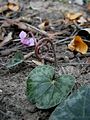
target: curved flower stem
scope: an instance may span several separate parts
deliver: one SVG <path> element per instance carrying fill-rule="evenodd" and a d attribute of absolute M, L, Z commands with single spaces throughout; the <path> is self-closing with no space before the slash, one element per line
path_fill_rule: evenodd
<path fill-rule="evenodd" d="M 41 47 L 42 47 L 46 46 L 48 49 L 48 46 L 49 48 L 48 43 L 51 44 L 52 50 L 53 50 L 54 58 L 55 66 L 57 66 L 56 58 L 56 54 L 53 42 L 51 41 L 53 40 L 47 37 L 45 38 L 43 38 L 38 41 L 35 47 L 35 53 L 37 58 L 41 61 L 43 60 L 44 57 L 45 59 L 45 55 L 43 58 L 43 55 L 40 56 L 40 52 L 39 54 Z M 47 52 L 48 52 L 48 51 L 47 50 Z"/>

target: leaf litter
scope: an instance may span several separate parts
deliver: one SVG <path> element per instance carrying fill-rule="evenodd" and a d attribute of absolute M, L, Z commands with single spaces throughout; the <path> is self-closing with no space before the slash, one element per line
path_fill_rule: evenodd
<path fill-rule="evenodd" d="M 32 104 L 27 100 L 25 93 L 25 87 L 26 77 L 30 71 L 38 65 L 48 64 L 54 67 L 56 73 L 61 75 L 64 73 L 73 75 L 76 79 L 76 84 L 74 88 L 75 89 L 84 84 L 90 83 L 90 67 L 89 69 L 90 63 L 89 61 L 90 57 L 90 36 L 88 31 L 86 30 L 90 28 L 89 17 L 90 19 L 88 11 L 89 7 L 88 6 L 86 13 L 83 4 L 81 8 L 81 6 L 74 5 L 68 3 L 64 4 L 62 2 L 54 1 L 55 2 L 49 1 L 31 1 L 27 1 L 10 0 L 6 1 L 2 1 L 0 4 L 0 61 L 0 90 L 3 92 L 0 92 L 0 119 L 5 119 L 10 120 L 14 119 L 37 120 L 41 119 L 42 120 L 48 120 L 49 117 L 53 109 L 48 110 L 44 111 L 45 110 L 39 110 Z M 68 43 L 73 47 L 72 42 L 78 34 L 79 39 L 79 45 L 76 41 L 76 46 L 73 51 L 68 49 Z M 8 62 L 12 66 L 8 69 L 6 66 Z M 21 55 L 19 57 L 15 57 L 18 51 L 21 51 L 17 54 Z M 23 36 L 20 36 L 20 34 L 23 30 Z M 30 44 L 30 40 L 31 42 L 33 44 Z M 81 34 L 82 32 L 83 30 L 83 34 Z M 84 55 L 81 53 L 85 53 Z M 72 10 L 73 7 L 73 12 Z"/>

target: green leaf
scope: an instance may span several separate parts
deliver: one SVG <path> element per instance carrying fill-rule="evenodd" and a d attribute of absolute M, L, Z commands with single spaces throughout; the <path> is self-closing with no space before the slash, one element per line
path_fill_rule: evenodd
<path fill-rule="evenodd" d="M 6 66 L 8 68 L 10 68 L 15 66 L 23 62 L 24 61 L 24 57 L 21 51 L 17 51 L 13 57 L 14 58 L 11 58 L 9 62 Z"/>
<path fill-rule="evenodd" d="M 48 120 L 90 120 L 90 85 L 86 85 L 88 86 L 84 86 L 82 87 L 73 94 L 65 101 L 57 107 L 50 117 L 50 119 Z"/>
<path fill-rule="evenodd" d="M 72 76 L 68 75 L 63 75 L 57 78 L 55 78 L 55 73 L 53 67 L 52 67 L 48 65 L 41 65 L 43 66 L 39 66 L 32 70 L 27 80 L 27 95 L 29 100 L 35 103 L 38 108 L 45 109 L 53 107 L 60 103 L 61 101 L 65 99 L 65 98 L 71 90 L 74 85 L 75 81 L 75 80 Z"/>

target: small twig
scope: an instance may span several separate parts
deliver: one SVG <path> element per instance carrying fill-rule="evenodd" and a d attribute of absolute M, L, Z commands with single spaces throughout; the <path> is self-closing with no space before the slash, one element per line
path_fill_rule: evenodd
<path fill-rule="evenodd" d="M 47 56 L 43 57 L 43 59 L 50 62 L 54 62 L 55 60 L 53 58 L 49 57 L 45 57 Z"/>
<path fill-rule="evenodd" d="M 18 47 L 12 47 L 14 48 L 10 48 L 5 50 L 0 51 L 0 54 L 3 56 L 9 55 L 11 53 L 17 51 Z"/>
<path fill-rule="evenodd" d="M 42 30 L 39 29 L 34 26 L 31 25 L 26 23 L 26 26 L 31 28 L 40 33 L 48 37 L 49 37 L 49 35 L 46 31 Z"/>
<path fill-rule="evenodd" d="M 59 43 L 64 42 L 73 38 L 73 36 L 68 37 L 66 38 L 55 42 L 54 44 L 58 44 Z"/>
<path fill-rule="evenodd" d="M 1 110 L 0 109 L 0 113 L 4 115 L 6 117 L 8 117 L 8 115 Z"/>
<path fill-rule="evenodd" d="M 54 36 L 60 34 L 61 34 L 65 31 L 61 32 L 57 32 L 53 34 L 52 32 L 52 34 L 45 32 L 47 31 L 41 30 L 38 28 L 34 26 L 24 22 L 19 21 L 22 19 L 20 18 L 18 19 L 14 19 L 16 20 L 10 19 L 5 19 L 6 22 L 11 25 L 17 25 L 19 28 L 30 32 L 31 31 L 35 32 L 39 32 L 40 34 L 45 35 L 45 36 L 53 39 Z"/>
<path fill-rule="evenodd" d="M 90 63 L 58 63 L 61 65 L 66 65 L 64 66 L 71 65 L 90 65 Z"/>
<path fill-rule="evenodd" d="M 26 55 L 24 55 L 24 60 L 28 59 L 28 58 L 36 52 L 33 52 L 35 51 L 31 52 Z"/>
<path fill-rule="evenodd" d="M 33 30 L 42 34 L 48 37 L 49 37 L 49 35 L 46 31 L 42 30 L 41 30 L 37 28 L 36 27 L 24 22 L 20 22 L 20 19 L 13 20 L 11 19 L 6 19 L 6 22 L 12 25 L 16 25 L 21 29 L 23 29 L 29 31 L 29 32 Z"/>

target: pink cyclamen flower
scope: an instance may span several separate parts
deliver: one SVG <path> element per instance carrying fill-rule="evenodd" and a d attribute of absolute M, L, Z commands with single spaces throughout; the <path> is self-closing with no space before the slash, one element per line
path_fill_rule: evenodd
<path fill-rule="evenodd" d="M 32 37 L 28 38 L 30 37 L 27 37 L 27 33 L 23 31 L 21 31 L 19 35 L 20 39 L 22 44 L 29 46 L 34 46 L 36 42 L 36 40 L 31 32 Z"/>

